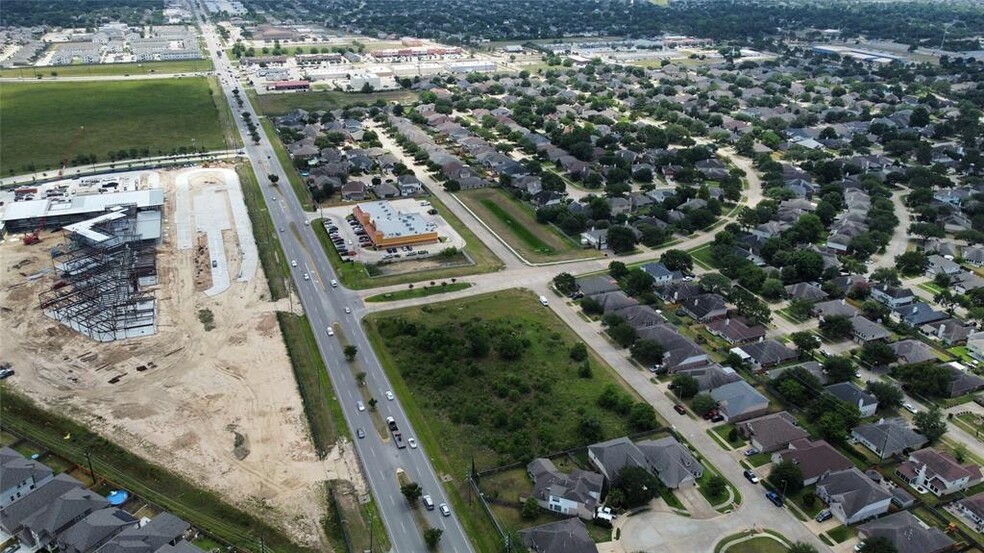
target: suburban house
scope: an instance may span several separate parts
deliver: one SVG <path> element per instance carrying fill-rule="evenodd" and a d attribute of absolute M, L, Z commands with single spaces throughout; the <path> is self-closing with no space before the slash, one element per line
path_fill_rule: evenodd
<path fill-rule="evenodd" d="M 601 305 L 604 315 L 633 306 L 640 305 L 637 300 L 629 296 L 620 290 L 601 294 L 593 296 L 593 299 Z"/>
<path fill-rule="evenodd" d="M 718 402 L 719 412 L 727 422 L 738 422 L 761 416 L 768 412 L 769 400 L 744 379 L 726 384 L 711 390 L 710 394 L 713 399 Z"/>
<path fill-rule="evenodd" d="M 903 306 L 908 305 L 915 301 L 915 297 L 910 289 L 888 286 L 879 284 L 871 287 L 871 297 L 893 309 L 897 309 Z"/>
<path fill-rule="evenodd" d="M 984 532 L 984 491 L 973 496 L 959 500 L 956 504 L 960 510 L 961 514 L 971 522 L 970 526 L 980 532 Z"/>
<path fill-rule="evenodd" d="M 641 467 L 660 478 L 664 485 L 671 489 L 694 484 L 703 473 L 703 467 L 693 456 L 688 449 L 671 437 L 644 441 L 636 444 L 624 437 L 588 446 L 588 461 L 595 467 L 610 481 L 624 468 L 630 466 Z"/>
<path fill-rule="evenodd" d="M 616 280 L 607 276 L 596 276 L 580 279 L 576 281 L 578 289 L 584 296 L 591 296 L 621 290 Z"/>
<path fill-rule="evenodd" d="M 344 201 L 362 201 L 366 199 L 367 188 L 365 184 L 357 181 L 350 181 L 342 186 L 341 191 L 341 196 Z"/>
<path fill-rule="evenodd" d="M 766 375 L 769 380 L 774 380 L 788 370 L 795 368 L 802 368 L 817 378 L 820 383 L 823 384 L 827 382 L 827 376 L 823 371 L 822 367 L 818 361 L 808 361 L 800 364 L 773 369 L 766 372 Z"/>
<path fill-rule="evenodd" d="M 679 334 L 672 325 L 661 324 L 651 327 L 642 329 L 637 331 L 639 338 L 654 340 L 664 348 L 664 356 L 662 361 L 656 364 L 657 369 L 671 373 L 675 373 L 680 370 L 703 366 L 709 363 L 708 353 L 690 339 Z"/>
<path fill-rule="evenodd" d="M 54 544 L 57 538 L 77 522 L 91 513 L 109 506 L 108 500 L 95 492 L 81 487 L 76 487 L 69 490 L 49 503 L 40 511 L 24 519 L 22 529 L 16 534 L 22 543 L 31 547 L 47 547 Z M 33 496 L 32 494 L 22 499 L 27 499 Z"/>
<path fill-rule="evenodd" d="M 730 344 L 735 345 L 748 343 L 763 339 L 766 335 L 766 329 L 763 325 L 751 324 L 743 318 L 739 317 L 727 317 L 723 319 L 717 319 L 707 324 L 707 328 L 710 333 L 722 338 Z"/>
<path fill-rule="evenodd" d="M 63 473 L 55 476 L 44 484 L 37 487 L 34 491 L 11 503 L 0 510 L 0 529 L 10 535 L 18 535 L 24 532 L 31 533 L 24 528 L 24 522 L 35 515 L 42 513 L 62 495 L 74 489 L 82 488 L 82 484 L 75 479 Z"/>
<path fill-rule="evenodd" d="M 939 274 L 954 275 L 961 271 L 960 265 L 951 260 L 939 255 L 930 255 L 928 258 L 928 266 L 925 273 L 930 276 L 934 276 Z"/>
<path fill-rule="evenodd" d="M 402 196 L 412 196 L 421 192 L 423 187 L 423 185 L 415 175 L 411 173 L 406 173 L 401 175 L 396 179 Z"/>
<path fill-rule="evenodd" d="M 792 361 L 798 358 L 798 352 L 789 348 L 780 342 L 772 339 L 769 339 L 733 348 L 731 351 L 736 353 L 751 362 L 754 367 L 759 370 L 776 366 Z"/>
<path fill-rule="evenodd" d="M 816 489 L 817 496 L 828 505 L 829 510 L 842 524 L 849 525 L 886 513 L 891 503 L 891 495 L 854 466 L 845 470 L 824 474 L 817 480 Z"/>
<path fill-rule="evenodd" d="M 702 392 L 711 390 L 733 382 L 742 380 L 741 376 L 731 367 L 723 367 L 717 364 L 713 364 L 704 366 L 676 371 L 676 374 L 683 374 L 694 378 L 698 384 L 698 390 Z"/>
<path fill-rule="evenodd" d="M 709 293 L 687 298 L 681 301 L 681 309 L 688 315 L 701 322 L 707 322 L 712 321 L 726 317 L 728 309 L 725 299 L 717 294 Z"/>
<path fill-rule="evenodd" d="M 873 395 L 860 388 L 852 382 L 841 382 L 824 387 L 826 391 L 838 399 L 859 409 L 862 418 L 875 415 L 878 405 L 878 399 Z"/>
<path fill-rule="evenodd" d="M 875 537 L 883 537 L 891 543 L 897 553 L 940 553 L 950 548 L 955 542 L 939 529 L 927 525 L 908 511 L 900 511 L 887 516 L 864 524 L 858 527 L 858 534 L 861 541 Z"/>
<path fill-rule="evenodd" d="M 191 526 L 187 522 L 165 511 L 138 528 L 127 528 L 115 536 L 100 549 L 98 553 L 196 553 L 200 551 L 182 538 Z"/>
<path fill-rule="evenodd" d="M 811 315 L 817 317 L 822 320 L 826 317 L 833 316 L 845 316 L 852 318 L 860 312 L 856 308 L 849 304 L 843 299 L 835 299 L 814 304 L 811 310 Z"/>
<path fill-rule="evenodd" d="M 852 462 L 841 454 L 837 450 L 824 440 L 811 441 L 805 438 L 790 443 L 788 449 L 774 452 L 772 456 L 772 462 L 777 464 L 784 461 L 789 461 L 799 466 L 802 471 L 804 479 L 804 485 L 808 486 L 814 484 L 823 474 L 845 470 L 854 466 Z"/>
<path fill-rule="evenodd" d="M 534 484 L 533 495 L 540 507 L 551 511 L 570 516 L 576 516 L 588 520 L 594 519 L 595 509 L 600 501 L 604 477 L 598 473 L 577 469 L 568 474 L 559 471 L 551 460 L 543 458 L 536 458 L 527 465 L 527 472 Z"/>
<path fill-rule="evenodd" d="M 952 362 L 945 365 L 950 372 L 951 379 L 948 388 L 949 397 L 956 397 L 977 391 L 984 388 L 984 379 L 972 373 L 959 363 Z"/>
<path fill-rule="evenodd" d="M 881 325 L 872 321 L 861 315 L 856 315 L 851 319 L 852 327 L 852 333 L 856 342 L 860 344 L 866 344 L 871 342 L 887 340 L 892 334 Z"/>
<path fill-rule="evenodd" d="M 652 327 L 666 322 L 666 320 L 661 314 L 651 307 L 647 305 L 631 305 L 615 312 L 615 314 L 624 318 L 629 325 L 638 330 L 643 328 Z"/>
<path fill-rule="evenodd" d="M 937 310 L 928 304 L 921 302 L 916 302 L 909 305 L 900 307 L 896 309 L 892 312 L 891 317 L 897 321 L 904 322 L 910 326 L 917 327 L 947 319 L 949 315 L 942 311 Z"/>
<path fill-rule="evenodd" d="M 580 237 L 581 243 L 584 247 L 600 250 L 607 249 L 607 239 L 608 229 L 592 229 L 581 233 Z"/>
<path fill-rule="evenodd" d="M 908 427 L 902 419 L 895 418 L 880 421 L 875 423 L 860 425 L 852 429 L 852 437 L 877 455 L 883 460 L 889 457 L 911 450 L 917 449 L 925 445 L 928 440 Z"/>
<path fill-rule="evenodd" d="M 105 543 L 111 538 L 123 530 L 129 528 L 136 528 L 140 522 L 127 512 L 117 508 L 107 508 L 94 511 L 72 525 L 55 540 L 59 552 L 66 553 L 86 553 L 94 550 Z"/>
<path fill-rule="evenodd" d="M 657 286 L 655 290 L 658 297 L 669 303 L 679 303 L 685 299 L 703 294 L 702 288 L 697 284 L 685 281 L 675 281 L 663 286 Z"/>
<path fill-rule="evenodd" d="M 984 246 L 975 246 L 962 249 L 962 255 L 965 261 L 971 264 L 979 267 L 984 265 Z"/>
<path fill-rule="evenodd" d="M 22 497 L 27 495 L 53 478 L 53 473 L 51 469 L 37 461 L 23 457 L 20 453 L 8 447 L 2 447 L 0 451 L 0 500 L 0 510 Z"/>
<path fill-rule="evenodd" d="M 967 338 L 967 351 L 970 356 L 979 361 L 984 361 L 984 331 L 980 331 L 969 334 Z"/>
<path fill-rule="evenodd" d="M 520 538 L 531 553 L 597 553 L 598 549 L 583 522 L 577 518 L 568 519 L 526 529 L 519 531 Z"/>
<path fill-rule="evenodd" d="M 890 344 L 889 346 L 896 355 L 899 363 L 904 364 L 913 364 L 937 359 L 936 355 L 931 347 L 918 340 L 908 339 Z"/>
<path fill-rule="evenodd" d="M 735 425 L 744 438 L 749 439 L 753 447 L 759 451 L 765 453 L 788 448 L 790 443 L 808 437 L 808 433 L 798 426 L 794 417 L 786 411 L 782 411 L 739 423 Z"/>
<path fill-rule="evenodd" d="M 785 292 L 787 297 L 792 298 L 803 299 L 814 302 L 827 299 L 830 296 L 818 286 L 812 283 L 807 283 L 803 282 L 785 286 Z"/>
<path fill-rule="evenodd" d="M 929 490 L 939 497 L 969 488 L 980 482 L 982 478 L 981 467 L 975 464 L 960 465 L 957 461 L 948 455 L 931 448 L 926 448 L 911 453 L 906 461 L 900 464 L 894 473 L 901 479 L 913 487 L 921 486 Z"/>
<path fill-rule="evenodd" d="M 648 263 L 640 267 L 643 271 L 651 275 L 653 278 L 654 285 L 660 285 L 667 284 L 676 280 L 683 279 L 683 274 L 679 271 L 670 271 L 663 263 Z"/>
<path fill-rule="evenodd" d="M 923 325 L 919 330 L 926 336 L 939 341 L 948 346 L 954 346 L 966 342 L 970 333 L 971 327 L 967 327 L 965 322 L 955 318 L 948 319 Z"/>

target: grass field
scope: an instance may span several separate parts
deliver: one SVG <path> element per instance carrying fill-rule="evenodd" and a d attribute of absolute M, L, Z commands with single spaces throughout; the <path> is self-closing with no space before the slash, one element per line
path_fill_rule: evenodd
<path fill-rule="evenodd" d="M 35 79 L 39 76 L 46 78 L 52 77 L 52 71 L 59 77 L 104 76 L 112 76 L 186 73 L 210 71 L 214 68 L 210 59 L 184 60 L 136 63 L 104 64 L 77 65 L 50 67 L 28 67 L 5 69 L 0 70 L 0 78 L 16 78 Z"/>
<path fill-rule="evenodd" d="M 0 392 L 4 400 L 0 405 L 0 413 L 6 430 L 14 432 L 39 444 L 61 457 L 79 465 L 86 463 L 84 450 L 89 450 L 92 467 L 98 475 L 112 483 L 114 487 L 123 487 L 222 539 L 239 549 L 259 552 L 262 540 L 267 549 L 280 552 L 305 552 L 313 550 L 300 547 L 262 520 L 225 503 L 215 494 L 139 457 L 81 425 L 42 409 L 5 386 L 0 385 Z M 71 434 L 71 440 L 64 440 L 65 434 Z"/>
<path fill-rule="evenodd" d="M 430 280 L 438 281 L 446 279 L 501 270 L 504 264 L 452 213 L 435 197 L 428 197 L 432 205 L 466 242 L 464 251 L 474 264 L 382 276 L 370 277 L 365 265 L 359 262 L 343 263 L 335 250 L 321 221 L 312 222 L 315 232 L 326 252 L 327 257 L 338 275 L 338 279 L 348 288 L 363 289 Z"/>
<path fill-rule="evenodd" d="M 272 300 L 276 300 L 286 297 L 288 292 L 285 279 L 289 273 L 287 261 L 275 232 L 273 223 L 261 194 L 258 182 L 249 164 L 238 164 L 237 170 L 257 245 L 259 259 L 267 280 Z"/>
<path fill-rule="evenodd" d="M 538 223 L 532 210 L 498 189 L 487 188 L 460 192 L 456 195 L 488 226 L 526 259 L 531 262 L 554 261 L 562 259 L 572 259 L 598 256 L 601 252 L 591 249 L 584 249 L 572 239 L 563 235 L 551 227 Z"/>
<path fill-rule="evenodd" d="M 0 98 L 0 173 L 30 172 L 30 163 L 40 170 L 56 168 L 63 157 L 94 154 L 98 161 L 108 161 L 108 152 L 124 149 L 146 149 L 150 155 L 162 155 L 180 148 L 190 148 L 194 145 L 208 149 L 226 148 L 218 105 L 222 98 L 211 93 L 208 81 L 204 77 L 177 80 L 74 82 L 52 83 L 6 83 Z"/>
<path fill-rule="evenodd" d="M 592 353 L 589 357 L 593 374 L 589 380 L 578 376 L 579 363 L 572 361 L 567 352 L 578 339 L 562 321 L 539 304 L 535 296 L 526 291 L 514 290 L 368 316 L 364 321 L 372 343 L 421 441 L 440 474 L 452 475 L 456 479 L 448 485 L 456 511 L 480 551 L 498 551 L 499 539 L 477 502 L 467 502 L 467 491 L 459 475 L 467 474 L 473 460 L 479 470 L 549 452 L 593 443 L 596 439 L 622 436 L 629 430 L 623 417 L 597 406 L 597 398 L 607 385 L 622 386 L 614 372 Z M 519 343 L 520 357 L 510 360 L 505 353 Z M 593 420 L 594 436 L 585 431 L 581 419 Z M 623 392 L 634 401 L 638 399 L 629 391 Z"/>
<path fill-rule="evenodd" d="M 449 284 L 445 282 L 441 285 L 429 286 L 383 294 L 368 297 L 364 301 L 371 302 L 385 302 L 403 300 L 407 299 L 425 297 L 451 292 L 463 290 L 472 287 L 470 283 L 459 282 Z"/>
<path fill-rule="evenodd" d="M 357 104 L 372 104 L 379 100 L 410 103 L 417 99 L 417 95 L 409 91 L 400 90 L 389 92 L 379 92 L 366 94 L 358 93 L 347 93 L 335 91 L 315 91 L 284 94 L 268 94 L 256 95 L 255 104 L 262 114 L 273 115 L 284 114 L 298 108 L 310 111 L 329 110 L 342 108 Z"/>
<path fill-rule="evenodd" d="M 727 553 L 784 553 L 789 550 L 780 543 L 771 538 L 765 537 L 755 537 L 746 541 L 740 542 L 732 545 L 727 548 Z"/>

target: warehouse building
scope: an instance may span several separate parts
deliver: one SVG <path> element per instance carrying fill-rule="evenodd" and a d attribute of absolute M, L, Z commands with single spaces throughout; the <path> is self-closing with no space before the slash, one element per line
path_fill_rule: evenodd
<path fill-rule="evenodd" d="M 160 235 L 160 216 L 164 202 L 164 193 L 162 189 L 146 189 L 144 190 L 58 197 L 16 202 L 7 205 L 0 219 L 5 225 L 7 231 L 14 233 L 34 230 L 38 228 L 57 229 L 102 215 L 118 207 L 133 206 L 137 212 L 156 212 L 156 217 L 148 214 L 139 216 L 144 222 L 148 216 L 157 221 L 158 229 L 156 235 Z"/>
<path fill-rule="evenodd" d="M 437 224 L 429 222 L 419 213 L 401 212 L 393 208 L 388 201 L 378 201 L 359 204 L 353 209 L 353 214 L 365 230 L 374 246 L 380 248 L 438 242 Z"/>

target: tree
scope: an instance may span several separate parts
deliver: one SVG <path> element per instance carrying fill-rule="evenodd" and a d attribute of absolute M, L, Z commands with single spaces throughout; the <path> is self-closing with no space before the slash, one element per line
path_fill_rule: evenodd
<path fill-rule="evenodd" d="M 822 363 L 822 369 L 827 375 L 829 383 L 835 383 L 849 381 L 854 375 L 855 371 L 853 363 L 849 358 L 841 356 L 830 356 Z"/>
<path fill-rule="evenodd" d="M 703 417 L 705 414 L 710 412 L 717 407 L 717 401 L 713 399 L 713 397 L 706 393 L 701 393 L 694 396 L 691 402 L 691 406 L 694 412 L 699 416 Z"/>
<path fill-rule="evenodd" d="M 803 319 L 809 317 L 814 302 L 803 298 L 795 298 L 789 301 L 788 311 L 796 318 Z"/>
<path fill-rule="evenodd" d="M 860 550 L 860 553 L 899 553 L 894 545 L 888 538 L 881 536 L 870 536 L 864 542 L 864 544 Z"/>
<path fill-rule="evenodd" d="M 660 255 L 660 262 L 664 264 L 670 271 L 674 271 L 691 272 L 693 265 L 692 258 L 690 254 L 682 250 L 670 249 Z"/>
<path fill-rule="evenodd" d="M 963 463 L 966 459 L 968 451 L 967 445 L 963 442 L 957 442 L 953 448 L 953 453 L 955 460 L 959 463 Z"/>
<path fill-rule="evenodd" d="M 818 348 L 820 344 L 820 338 L 814 333 L 807 331 L 800 331 L 789 335 L 792 341 L 801 352 L 809 352 Z"/>
<path fill-rule="evenodd" d="M 822 437 L 829 441 L 836 442 L 841 442 L 846 439 L 850 426 L 840 412 L 836 411 L 829 411 L 822 414 L 817 420 L 816 424 Z"/>
<path fill-rule="evenodd" d="M 901 273 L 907 275 L 920 275 L 924 273 L 928 265 L 928 259 L 924 252 L 917 251 L 909 251 L 895 257 L 896 266 Z"/>
<path fill-rule="evenodd" d="M 279 181 L 280 177 L 278 175 L 274 174 L 270 174 L 269 173 L 268 178 L 271 184 L 276 185 Z"/>
<path fill-rule="evenodd" d="M 577 290 L 577 285 L 575 277 L 571 273 L 563 272 L 554 277 L 553 282 L 556 289 L 561 293 L 568 296 L 574 294 Z"/>
<path fill-rule="evenodd" d="M 376 406 L 378 405 L 378 401 L 375 397 L 371 397 L 368 401 L 368 405 L 371 410 L 375 410 Z"/>
<path fill-rule="evenodd" d="M 523 505 L 521 512 L 521 518 L 524 520 L 535 520 L 539 516 L 540 508 L 536 498 L 530 496 Z"/>
<path fill-rule="evenodd" d="M 655 411 L 651 405 L 643 402 L 636 402 L 629 411 L 628 418 L 628 425 L 633 431 L 640 432 L 651 430 L 658 426 L 658 422 Z"/>
<path fill-rule="evenodd" d="M 901 285 L 901 281 L 897 270 L 893 268 L 885 267 L 874 270 L 870 276 L 870 280 L 888 286 L 896 287 Z"/>
<path fill-rule="evenodd" d="M 663 347 L 655 340 L 647 339 L 639 339 L 630 347 L 630 352 L 633 358 L 646 365 L 658 364 L 663 358 L 665 351 Z"/>
<path fill-rule="evenodd" d="M 359 386 L 364 386 L 367 375 L 367 372 L 359 372 L 356 376 L 357 382 Z"/>
<path fill-rule="evenodd" d="M 713 475 L 706 481 L 706 492 L 713 498 L 717 498 L 723 496 L 723 495 L 727 489 L 727 482 L 721 475 Z"/>
<path fill-rule="evenodd" d="M 802 542 L 795 542 L 791 544 L 787 550 L 787 553 L 817 553 L 816 547 L 811 544 L 806 543 Z"/>
<path fill-rule="evenodd" d="M 674 377 L 671 383 L 673 387 L 675 394 L 682 399 L 687 399 L 695 396 L 699 390 L 699 384 L 697 380 L 691 376 L 683 374 Z"/>
<path fill-rule="evenodd" d="M 930 445 L 936 442 L 947 431 L 946 422 L 942 412 L 938 407 L 935 406 L 930 409 L 918 412 L 913 417 L 915 426 L 918 431 L 929 440 Z"/>
<path fill-rule="evenodd" d="M 623 321 L 613 326 L 610 326 L 607 331 L 610 337 L 622 347 L 629 347 L 635 342 L 638 337 L 637 331 L 633 327 L 623 320 Z"/>
<path fill-rule="evenodd" d="M 838 315 L 826 316 L 819 324 L 818 327 L 821 333 L 832 340 L 838 340 L 848 338 L 853 334 L 853 324 L 848 316 Z"/>
<path fill-rule="evenodd" d="M 571 359 L 575 361 L 583 361 L 587 359 L 588 355 L 586 345 L 582 342 L 577 342 L 571 349 L 569 353 Z"/>
<path fill-rule="evenodd" d="M 616 279 L 620 279 L 628 274 L 628 269 L 624 263 L 619 261 L 613 261 L 609 263 L 608 270 L 610 276 Z"/>
<path fill-rule="evenodd" d="M 443 530 L 436 528 L 431 527 L 424 531 L 424 540 L 426 544 L 429 549 L 435 549 L 440 541 L 443 534 Z"/>
<path fill-rule="evenodd" d="M 647 272 L 637 268 L 630 270 L 625 280 L 625 286 L 626 292 L 631 296 L 636 296 L 645 292 L 651 292 L 653 288 L 654 277 Z"/>
<path fill-rule="evenodd" d="M 642 506 L 658 495 L 662 485 L 659 480 L 644 468 L 636 466 L 627 466 L 616 474 L 611 486 L 612 490 L 618 490 L 617 498 L 619 502 L 616 507 L 630 509 Z"/>
<path fill-rule="evenodd" d="M 803 488 L 803 472 L 799 465 L 789 461 L 783 461 L 774 465 L 768 477 L 768 481 L 778 490 L 784 495 L 795 494 Z"/>
<path fill-rule="evenodd" d="M 419 484 L 415 482 L 410 482 L 401 486 L 401 492 L 412 506 L 416 506 L 416 501 L 423 495 L 423 491 Z"/>
<path fill-rule="evenodd" d="M 623 225 L 612 225 L 607 232 L 607 242 L 608 246 L 614 253 L 618 254 L 630 252 L 634 249 L 636 242 L 636 238 L 634 233 L 631 228 Z"/>
<path fill-rule="evenodd" d="M 929 124 L 930 118 L 928 110 L 922 106 L 917 106 L 912 112 L 910 116 L 909 125 L 913 127 L 923 127 Z"/>
<path fill-rule="evenodd" d="M 896 386 L 889 383 L 877 381 L 871 381 L 867 387 L 869 392 L 877 398 L 879 408 L 887 408 L 898 407 L 903 403 L 904 397 L 902 390 Z"/>
<path fill-rule="evenodd" d="M 699 282 L 703 290 L 710 293 L 727 294 L 731 291 L 732 287 L 731 279 L 717 272 L 713 272 L 702 275 Z"/>
<path fill-rule="evenodd" d="M 353 361 L 358 353 L 358 346 L 349 344 L 345 346 L 343 350 L 344 356 L 349 361 Z"/>
<path fill-rule="evenodd" d="M 897 357 L 891 347 L 884 343 L 880 342 L 871 342 L 863 345 L 860 357 L 861 360 L 871 366 L 877 367 L 887 365 L 895 361 Z"/>

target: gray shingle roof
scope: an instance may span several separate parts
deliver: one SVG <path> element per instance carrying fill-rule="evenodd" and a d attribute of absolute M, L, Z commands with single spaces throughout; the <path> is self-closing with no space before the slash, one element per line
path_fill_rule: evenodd
<path fill-rule="evenodd" d="M 731 420 L 735 419 L 747 414 L 758 412 L 768 408 L 769 400 L 743 379 L 721 386 L 711 391 L 712 398 L 719 402 L 722 409 Z"/>
<path fill-rule="evenodd" d="M 30 478 L 36 483 L 52 476 L 52 470 L 46 466 L 34 460 L 25 458 L 18 452 L 10 448 L 5 447 L 0 450 L 0 490 L 6 490 Z"/>
<path fill-rule="evenodd" d="M 681 484 L 689 480 L 694 480 L 702 475 L 704 469 L 685 446 L 681 445 L 674 437 L 665 437 L 660 439 L 639 442 L 638 447 L 643 452 L 663 484 L 672 489 L 678 488 Z"/>
<path fill-rule="evenodd" d="M 158 515 L 140 529 L 126 529 L 104 545 L 97 553 L 155 553 L 163 546 L 181 537 L 190 527 L 188 523 L 170 513 L 165 512 Z"/>
<path fill-rule="evenodd" d="M 874 521 L 866 523 L 858 527 L 859 533 L 868 538 L 877 536 L 887 538 L 894 546 L 898 553 L 936 553 L 944 550 L 955 542 L 937 528 L 928 528 L 918 519 L 908 511 L 900 511 Z"/>
<path fill-rule="evenodd" d="M 19 499 L 0 511 L 0 527 L 9 533 L 15 533 L 22 525 L 24 520 L 41 510 L 60 496 L 72 489 L 82 487 L 81 483 L 66 474 L 59 474 L 47 483 L 36 489 L 30 494 Z"/>
<path fill-rule="evenodd" d="M 104 543 L 112 536 L 129 526 L 136 526 L 137 520 L 127 512 L 114 508 L 108 508 L 95 511 L 73 525 L 58 537 L 57 542 L 60 550 L 66 553 L 86 553 Z"/>
<path fill-rule="evenodd" d="M 572 518 L 535 527 L 520 531 L 520 536 L 524 543 L 532 552 L 539 553 L 597 553 L 597 548 L 587 531 L 583 522 L 577 518 Z"/>
<path fill-rule="evenodd" d="M 860 388 L 851 382 L 841 382 L 825 387 L 826 391 L 840 400 L 853 406 L 859 406 L 859 408 L 865 406 L 875 405 L 879 402 L 876 397 Z"/>
<path fill-rule="evenodd" d="M 830 473 L 820 478 L 817 484 L 817 494 L 829 498 L 829 502 L 836 502 L 840 504 L 848 518 L 851 518 L 867 506 L 890 498 L 889 493 L 875 483 L 854 466 L 846 470 Z"/>
<path fill-rule="evenodd" d="M 885 457 L 900 453 L 906 449 L 917 449 L 927 442 L 925 437 L 917 433 L 907 426 L 905 422 L 900 419 L 889 419 L 875 423 L 862 425 L 853 428 L 854 432 L 877 447 Z"/>

